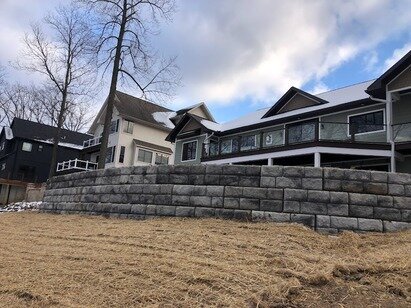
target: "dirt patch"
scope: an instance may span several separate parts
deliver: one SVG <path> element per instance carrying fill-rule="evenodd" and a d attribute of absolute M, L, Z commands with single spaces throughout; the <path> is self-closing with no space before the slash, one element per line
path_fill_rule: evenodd
<path fill-rule="evenodd" d="M 286 224 L 250 223 L 205 219 L 201 220 L 172 218 L 137 221 L 75 216 L 53 215 L 25 212 L 0 215 L 0 307 L 70 307 L 77 306 L 98 307 L 102 306 L 185 307 L 209 306 L 230 307 L 328 307 L 332 306 L 349 307 L 409 307 L 411 303 L 411 231 L 382 234 L 356 234 L 349 232 L 336 236 L 321 235 L 302 226 Z"/>

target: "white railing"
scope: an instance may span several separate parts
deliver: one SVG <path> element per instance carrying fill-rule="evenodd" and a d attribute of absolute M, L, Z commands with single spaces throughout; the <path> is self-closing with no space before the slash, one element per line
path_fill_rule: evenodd
<path fill-rule="evenodd" d="M 83 142 L 83 147 L 86 148 L 91 147 L 96 145 L 101 144 L 102 137 L 100 136 L 101 137 L 96 137 L 92 139 L 86 140 Z"/>
<path fill-rule="evenodd" d="M 57 172 L 59 172 L 67 170 L 74 170 L 72 169 L 79 170 L 87 171 L 92 170 L 96 170 L 98 165 L 98 164 L 93 162 L 76 159 L 73 160 L 65 161 L 57 164 Z"/>

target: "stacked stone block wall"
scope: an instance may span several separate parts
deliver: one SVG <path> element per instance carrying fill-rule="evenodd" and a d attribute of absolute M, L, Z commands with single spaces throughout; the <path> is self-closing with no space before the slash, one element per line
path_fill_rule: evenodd
<path fill-rule="evenodd" d="M 382 172 L 327 168 L 267 166 L 200 165 L 176 165 L 120 168 L 77 173 L 55 177 L 48 184 L 41 210 L 46 212 L 67 213 L 82 213 L 141 219 L 158 216 L 197 217 L 213 217 L 245 220 L 302 223 L 318 231 L 335 232 L 342 230 L 371 231 L 392 231 L 411 227 L 411 175 Z"/>

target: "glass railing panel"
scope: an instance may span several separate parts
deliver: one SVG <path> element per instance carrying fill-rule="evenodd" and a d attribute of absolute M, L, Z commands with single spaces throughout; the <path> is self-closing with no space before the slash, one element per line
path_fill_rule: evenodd
<path fill-rule="evenodd" d="M 284 139 L 284 135 L 285 135 L 284 129 L 281 129 L 277 130 L 271 131 L 264 133 L 263 137 L 264 139 L 264 146 L 266 147 L 270 147 L 283 146 L 285 141 Z"/>
<path fill-rule="evenodd" d="M 287 138 L 288 144 L 293 144 L 306 142 L 313 141 L 316 139 L 316 127 L 317 123 L 306 123 L 304 124 L 290 126 L 287 128 L 288 132 L 288 136 Z"/>
<path fill-rule="evenodd" d="M 351 137 L 348 130 L 348 124 L 344 123 L 321 122 L 319 125 L 319 139 L 321 140 L 334 141 L 347 141 L 351 140 Z"/>
<path fill-rule="evenodd" d="M 246 136 L 242 136 L 241 139 L 240 147 L 240 151 L 248 151 L 256 149 L 260 148 L 259 147 L 259 139 L 260 139 L 258 135 L 248 135 Z"/>
<path fill-rule="evenodd" d="M 395 142 L 411 142 L 411 123 L 405 123 L 403 124 L 399 124 L 393 125 L 393 138 Z"/>

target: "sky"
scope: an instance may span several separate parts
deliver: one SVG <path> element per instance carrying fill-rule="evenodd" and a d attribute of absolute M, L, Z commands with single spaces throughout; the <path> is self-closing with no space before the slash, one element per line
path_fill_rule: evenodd
<path fill-rule="evenodd" d="M 273 105 L 291 86 L 298 87 L 313 94 L 376 78 L 411 49 L 411 11 L 410 0 L 313 0 L 307 1 L 291 0 L 285 1 L 281 0 L 177 0 L 177 9 L 172 21 L 161 24 L 161 33 L 153 38 L 153 45 L 164 56 L 176 56 L 181 71 L 183 86 L 177 90 L 178 95 L 165 105 L 174 110 L 201 102 L 205 102 L 218 122 L 224 122 L 253 111 Z M 69 0 L 0 0 L 0 63 L 6 65 L 17 58 L 22 47 L 22 37 L 29 29 L 30 23 L 40 19 L 58 3 L 65 3 Z M 9 79 L 26 82 L 31 79 L 26 73 L 8 69 Z M 98 110 L 108 92 L 108 87 L 104 86 L 94 104 Z M 124 88 L 126 92 L 133 94 L 133 88 Z"/>

